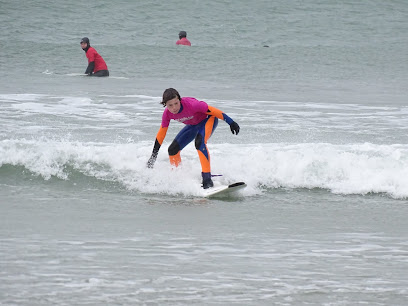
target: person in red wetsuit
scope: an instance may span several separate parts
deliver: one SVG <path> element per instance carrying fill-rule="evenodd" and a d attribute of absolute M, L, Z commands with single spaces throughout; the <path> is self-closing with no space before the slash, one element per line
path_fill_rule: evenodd
<path fill-rule="evenodd" d="M 187 33 L 184 31 L 180 31 L 179 34 L 179 40 L 175 43 L 178 45 L 182 45 L 191 46 L 191 42 L 187 39 Z"/>
<path fill-rule="evenodd" d="M 240 128 L 235 121 L 220 110 L 194 98 L 190 97 L 185 97 L 181 98 L 177 90 L 173 88 L 169 88 L 164 91 L 161 104 L 166 107 L 163 113 L 162 118 L 161 126 L 157 134 L 152 154 L 147 163 L 147 168 L 152 168 L 157 158 L 159 150 L 164 140 L 171 120 L 175 120 L 186 125 L 177 135 L 169 147 L 168 152 L 171 165 L 177 167 L 181 162 L 180 152 L 186 145 L 195 140 L 195 147 L 198 153 L 202 170 L 203 188 L 206 189 L 214 186 L 211 177 L 210 156 L 207 146 L 207 142 L 215 130 L 218 124 L 218 119 L 222 120 L 229 124 L 232 134 L 238 135 Z"/>
<path fill-rule="evenodd" d="M 85 38 L 82 38 L 80 43 L 82 48 L 85 52 L 88 59 L 88 66 L 85 72 L 88 76 L 99 76 L 97 77 L 109 76 L 109 72 L 106 64 L 104 60 L 93 47 L 90 46 L 90 42 L 88 38 L 84 37 Z"/>

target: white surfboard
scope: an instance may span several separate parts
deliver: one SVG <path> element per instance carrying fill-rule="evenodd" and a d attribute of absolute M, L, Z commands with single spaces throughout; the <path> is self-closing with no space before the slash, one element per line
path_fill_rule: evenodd
<path fill-rule="evenodd" d="M 208 198 L 211 197 L 220 197 L 227 196 L 237 191 L 246 187 L 246 183 L 242 182 L 238 182 L 228 185 L 223 185 L 206 189 L 203 192 L 203 196 Z"/>

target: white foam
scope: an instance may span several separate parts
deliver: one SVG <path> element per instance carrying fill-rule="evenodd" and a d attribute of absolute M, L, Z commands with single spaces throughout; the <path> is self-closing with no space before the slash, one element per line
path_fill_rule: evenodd
<path fill-rule="evenodd" d="M 17 101 L 36 101 L 43 97 L 47 95 L 35 94 L 0 94 L 0 101 L 5 102 L 11 102 L 13 103 Z"/>
<path fill-rule="evenodd" d="M 351 145 L 313 144 L 281 144 L 236 145 L 228 144 L 211 144 L 212 170 L 214 174 L 223 174 L 223 177 L 213 179 L 228 183 L 239 181 L 245 181 L 249 187 L 242 191 L 244 195 L 251 195 L 262 192 L 265 188 L 323 188 L 339 194 L 353 194 L 384 193 L 395 198 L 408 198 L 408 145 L 377 145 L 368 143 Z M 145 193 L 160 193 L 174 195 L 200 195 L 201 169 L 196 151 L 192 145 L 185 148 L 182 153 L 182 166 L 174 170 L 169 165 L 166 145 L 161 150 L 154 169 L 147 169 L 146 164 L 151 152 L 151 142 L 117 144 L 97 143 L 83 143 L 75 141 L 56 141 L 43 138 L 39 140 L 4 140 L 0 142 L 0 164 L 20 165 L 48 180 L 53 176 L 63 179 L 70 179 L 65 166 L 69 166 L 86 175 L 123 184 L 127 189 Z"/>

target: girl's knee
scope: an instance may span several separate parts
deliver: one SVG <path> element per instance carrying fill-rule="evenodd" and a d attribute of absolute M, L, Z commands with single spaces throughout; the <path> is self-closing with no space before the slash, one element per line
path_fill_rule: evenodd
<path fill-rule="evenodd" d="M 180 151 L 180 147 L 177 141 L 174 140 L 171 144 L 168 149 L 168 154 L 171 156 L 175 155 Z"/>
<path fill-rule="evenodd" d="M 203 142 L 203 138 L 201 134 L 198 134 L 195 139 L 195 148 L 198 150 L 200 150 L 201 146 L 202 148 Z"/>

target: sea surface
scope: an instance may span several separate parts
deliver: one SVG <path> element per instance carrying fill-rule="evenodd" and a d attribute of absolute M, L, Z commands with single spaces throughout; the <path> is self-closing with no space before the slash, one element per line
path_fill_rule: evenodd
<path fill-rule="evenodd" d="M 321 1 L 256 0 L 214 1 L 177 0 L 99 1 L 0 1 L 0 305 L 408 305 L 408 2 L 403 0 Z M 146 169 L 164 109 L 160 103 L 164 89 L 177 88 L 182 96 L 192 96 L 224 111 L 242 127 L 238 136 L 222 121 L 208 143 L 212 163 L 215 185 L 246 181 L 247 188 L 226 198 L 210 199 L 202 197 L 200 163 L 193 143 L 182 151 L 182 167 L 171 169 L 166 149 L 183 125 L 172 121 L 154 168 Z M 110 78 L 93 78 L 82 75 L 88 64 L 79 42 L 84 35 L 107 62 Z M 180 29 L 186 31 L 193 46 L 175 46 Z"/>

